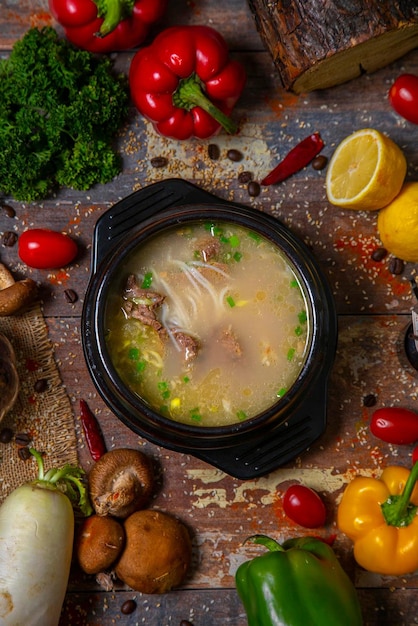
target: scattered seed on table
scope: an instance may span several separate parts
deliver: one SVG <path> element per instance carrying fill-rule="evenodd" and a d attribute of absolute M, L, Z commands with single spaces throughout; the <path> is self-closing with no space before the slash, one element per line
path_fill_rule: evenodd
<path fill-rule="evenodd" d="M 238 176 L 238 182 L 242 184 L 246 184 L 252 181 L 253 175 L 250 171 L 242 171 Z"/>
<path fill-rule="evenodd" d="M 328 162 L 328 158 L 324 155 L 318 155 L 313 159 L 312 164 L 313 169 L 318 170 L 322 170 L 326 167 Z"/>
<path fill-rule="evenodd" d="M 379 262 L 381 261 L 387 256 L 388 252 L 384 247 L 378 247 L 372 252 L 371 257 L 373 261 Z"/>
<path fill-rule="evenodd" d="M 363 401 L 363 405 L 366 407 L 372 407 L 376 405 L 377 399 L 375 395 L 376 394 L 371 393 L 364 396 Z"/>
<path fill-rule="evenodd" d="M 136 610 L 137 606 L 136 602 L 132 599 L 126 601 L 122 604 L 121 609 L 122 614 L 128 615 L 133 613 Z"/>
<path fill-rule="evenodd" d="M 218 145 L 211 142 L 208 146 L 208 157 L 212 160 L 218 160 L 220 156 L 220 149 Z"/>
<path fill-rule="evenodd" d="M 70 289 L 66 289 L 64 292 L 64 296 L 67 302 L 73 304 L 71 303 L 75 303 L 78 300 L 78 296 L 76 292 L 74 290 Z"/>
<path fill-rule="evenodd" d="M 34 387 L 35 392 L 40 393 L 44 392 L 47 389 L 48 385 L 48 381 L 44 378 L 40 379 L 39 379 L 35 382 Z"/>
<path fill-rule="evenodd" d="M 235 149 L 229 149 L 227 153 L 227 158 L 232 161 L 237 162 L 241 161 L 243 157 L 243 155 L 239 150 Z"/>
<path fill-rule="evenodd" d="M 16 216 L 16 213 L 14 208 L 7 204 L 1 204 L 0 207 L 3 212 L 9 217 L 12 218 Z"/>
<path fill-rule="evenodd" d="M 4 444 L 10 443 L 12 439 L 14 434 L 12 429 L 7 427 L 5 427 L 0 430 L 0 442 Z"/>
<path fill-rule="evenodd" d="M 256 181 L 251 181 L 248 185 L 247 189 L 248 193 L 251 197 L 256 197 L 260 194 L 261 190 L 260 184 Z"/>
<path fill-rule="evenodd" d="M 17 241 L 18 237 L 16 233 L 12 231 L 5 231 L 3 235 L 3 245 L 7 247 L 11 247 L 15 245 Z"/>
<path fill-rule="evenodd" d="M 168 161 L 166 157 L 162 156 L 157 156 L 159 157 L 153 157 L 150 162 L 153 167 L 157 168 L 161 168 L 165 167 L 168 163 Z"/>
<path fill-rule="evenodd" d="M 389 271 L 394 275 L 399 275 L 403 273 L 404 269 L 404 262 L 400 259 L 396 257 L 395 257 L 390 260 L 389 265 Z"/>

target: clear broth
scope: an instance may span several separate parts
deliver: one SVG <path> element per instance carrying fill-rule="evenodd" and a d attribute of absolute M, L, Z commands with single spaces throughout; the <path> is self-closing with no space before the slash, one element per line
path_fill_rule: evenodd
<path fill-rule="evenodd" d="M 122 270 L 123 280 L 110 290 L 105 319 L 107 346 L 113 365 L 124 383 L 153 409 L 172 420 L 205 427 L 226 426 L 252 417 L 268 409 L 286 394 L 298 377 L 306 356 L 310 333 L 307 303 L 296 272 L 275 244 L 246 228 L 226 223 L 216 224 L 196 224 L 173 229 L 155 237 L 132 254 Z M 132 312 L 150 302 L 150 292 L 164 296 L 163 302 L 150 309 L 155 320 L 152 326 L 133 316 Z M 124 291 L 128 276 L 134 277 L 140 293 L 133 297 L 132 290 Z M 181 340 L 189 337 L 195 351 L 183 347 Z"/>

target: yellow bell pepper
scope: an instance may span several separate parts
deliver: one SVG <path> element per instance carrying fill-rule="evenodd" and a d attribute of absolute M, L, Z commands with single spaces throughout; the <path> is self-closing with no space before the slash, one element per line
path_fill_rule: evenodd
<path fill-rule="evenodd" d="M 390 466 L 384 469 L 380 478 L 364 477 L 356 477 L 349 484 L 344 492 L 341 502 L 338 508 L 337 521 L 339 529 L 354 541 L 354 557 L 358 564 L 369 571 L 385 575 L 402 575 L 411 573 L 418 569 L 418 487 L 416 483 L 418 478 L 418 461 L 410 472 L 406 467 Z"/>

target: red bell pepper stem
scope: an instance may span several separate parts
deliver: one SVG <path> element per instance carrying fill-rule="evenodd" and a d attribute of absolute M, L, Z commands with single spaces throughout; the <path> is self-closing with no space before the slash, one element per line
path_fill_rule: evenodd
<path fill-rule="evenodd" d="M 200 107 L 204 110 L 222 126 L 227 133 L 231 134 L 235 134 L 237 130 L 235 123 L 209 100 L 203 91 L 203 83 L 195 73 L 188 77 L 188 78 L 181 80 L 173 96 L 173 102 L 175 106 L 185 109 L 189 111 L 196 106 Z"/>
<path fill-rule="evenodd" d="M 324 143 L 318 131 L 307 137 L 295 146 L 284 158 L 260 183 L 266 186 L 281 182 L 302 169 L 311 162 L 316 155 L 322 150 Z"/>
<path fill-rule="evenodd" d="M 97 0 L 93 0 L 98 7 L 98 17 L 104 18 L 99 31 L 97 34 L 100 37 L 104 37 L 115 29 L 122 20 L 132 15 L 133 3 L 125 0 L 107 0 L 105 5 L 106 9 L 102 11 L 101 6 L 102 3 Z"/>
<path fill-rule="evenodd" d="M 93 460 L 96 461 L 106 452 L 106 446 L 100 426 L 95 416 L 88 406 L 86 401 L 80 398 L 80 417 L 85 437 L 86 442 Z"/>

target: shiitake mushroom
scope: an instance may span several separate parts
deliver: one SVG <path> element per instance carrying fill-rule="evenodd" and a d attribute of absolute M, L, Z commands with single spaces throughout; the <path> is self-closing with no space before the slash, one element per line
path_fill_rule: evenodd
<path fill-rule="evenodd" d="M 145 594 L 162 594 L 181 584 L 185 578 L 191 563 L 192 549 L 191 539 L 188 530 L 184 524 L 175 517 L 161 511 L 146 509 L 134 513 L 124 520 L 125 540 L 125 546 L 120 558 L 115 567 L 115 573 L 119 579 L 134 590 Z"/>
<path fill-rule="evenodd" d="M 13 407 L 17 399 L 20 385 L 17 369 L 17 364 L 15 352 L 11 343 L 7 337 L 0 333 L 0 423 L 3 418 Z"/>
<path fill-rule="evenodd" d="M 108 515 L 123 519 L 145 506 L 152 495 L 154 484 L 154 475 L 152 463 L 149 457 L 139 450 L 127 448 L 119 448 L 107 452 L 97 461 L 90 471 L 88 479 L 91 502 L 97 515 L 102 516 Z"/>
<path fill-rule="evenodd" d="M 111 517 L 101 517 L 96 515 L 92 515 L 83 521 L 78 531 L 76 543 L 76 553 L 78 562 L 83 571 L 88 574 L 97 574 L 110 568 L 118 558 L 122 551 L 124 545 L 125 537 L 124 529 L 121 523 L 117 520 Z"/>

